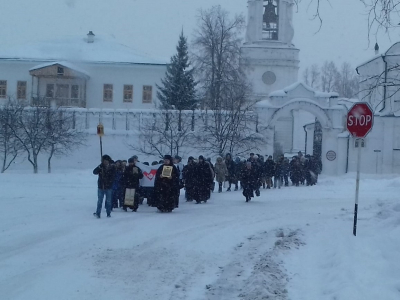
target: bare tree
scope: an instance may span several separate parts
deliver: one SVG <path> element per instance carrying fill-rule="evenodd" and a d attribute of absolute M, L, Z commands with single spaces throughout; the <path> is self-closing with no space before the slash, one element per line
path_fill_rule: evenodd
<path fill-rule="evenodd" d="M 201 130 L 197 131 L 196 137 L 197 141 L 196 146 L 199 150 L 222 156 L 227 152 L 239 155 L 254 150 L 259 150 L 259 147 L 266 142 L 264 135 L 260 134 L 257 129 L 257 115 L 252 111 L 255 103 L 248 100 L 247 93 L 249 88 L 243 79 L 238 79 L 229 86 L 225 86 L 223 91 L 224 103 L 224 109 L 217 108 L 206 112 L 202 115 L 203 121 L 203 125 Z"/>
<path fill-rule="evenodd" d="M 143 118 L 139 134 L 139 140 L 134 143 L 128 143 L 129 148 L 147 155 L 154 155 L 162 158 L 167 152 L 171 155 L 178 155 L 182 156 L 186 154 L 186 149 L 191 146 L 191 141 L 193 137 L 193 123 L 192 112 L 184 111 L 160 110 L 160 113 L 155 113 L 150 116 Z"/>
<path fill-rule="evenodd" d="M 85 135 L 79 130 L 74 128 L 74 123 L 71 116 L 67 114 L 63 114 L 60 109 L 54 109 L 50 107 L 32 107 L 16 106 L 15 113 L 13 118 L 8 118 L 7 126 L 11 133 L 13 138 L 18 145 L 27 155 L 28 160 L 32 165 L 34 173 L 38 173 L 38 155 L 48 150 L 50 154 L 48 160 L 48 171 L 51 172 L 51 160 L 54 155 L 63 155 L 67 154 L 77 147 L 83 144 Z"/>
<path fill-rule="evenodd" d="M 1 173 L 4 173 L 11 165 L 15 160 L 22 150 L 22 146 L 19 140 L 15 136 L 13 130 L 19 131 L 18 124 L 17 120 L 23 109 L 23 106 L 17 102 L 9 99 L 4 106 L 0 107 L 0 154 L 2 158 L 2 162 Z"/>
<path fill-rule="evenodd" d="M 309 84 L 310 78 L 309 78 L 310 76 L 310 71 L 308 67 L 303 71 L 302 77 L 303 75 L 303 82 L 307 85 L 311 85 Z"/>
<path fill-rule="evenodd" d="M 329 61 L 325 61 L 321 69 L 321 88 L 323 92 L 332 92 L 334 91 L 335 81 L 337 78 L 338 71 L 336 66 L 334 62 L 333 61 L 327 62 Z"/>
<path fill-rule="evenodd" d="M 80 129 L 81 128 L 76 126 L 73 114 L 58 108 L 57 109 L 47 108 L 46 111 L 46 120 L 47 140 L 45 147 L 49 154 L 47 161 L 48 163 L 48 173 L 51 173 L 51 161 L 54 156 L 65 156 L 70 154 L 74 150 L 75 150 L 81 146 L 85 145 L 85 141 L 88 135 Z"/>
<path fill-rule="evenodd" d="M 32 164 L 34 173 L 38 173 L 38 155 L 43 151 L 48 140 L 46 124 L 46 108 L 38 107 L 27 107 L 18 115 L 17 122 L 17 127 L 9 126 L 9 127 L 15 137 L 21 144 L 24 150 L 28 156 L 28 161 Z"/>
<path fill-rule="evenodd" d="M 240 35 L 245 25 L 245 20 L 243 15 L 236 16 L 232 19 L 229 18 L 228 12 L 224 10 L 219 6 L 215 6 L 208 10 L 200 10 L 198 17 L 198 27 L 195 31 L 192 54 L 197 76 L 199 80 L 198 86 L 202 93 L 202 109 L 218 109 L 223 107 L 224 103 L 222 97 L 224 86 L 237 76 L 239 66 L 240 50 L 241 42 Z"/>
<path fill-rule="evenodd" d="M 319 66 L 317 64 L 313 64 L 311 67 L 310 78 L 310 86 L 314 88 L 318 88 L 319 87 L 319 83 L 320 75 Z"/>
<path fill-rule="evenodd" d="M 315 88 L 319 88 L 319 84 L 320 74 L 319 67 L 317 64 L 313 64 L 309 70 L 308 66 L 303 72 L 303 80 L 305 84 L 311 87 Z"/>
<path fill-rule="evenodd" d="M 393 28 L 397 28 L 400 22 L 400 17 L 399 10 L 400 0 L 353 0 L 358 1 L 364 4 L 365 10 L 368 16 L 368 20 L 366 25 L 368 26 L 368 38 L 372 34 L 376 35 L 379 31 L 383 30 L 386 32 Z M 302 2 L 306 3 L 313 9 L 314 13 L 313 18 L 319 20 L 320 24 L 320 29 L 323 23 L 323 16 L 321 13 L 321 5 L 324 3 L 329 3 L 331 6 L 331 1 L 327 0 L 294 0 L 295 4 L 298 5 Z"/>
<path fill-rule="evenodd" d="M 334 86 L 335 91 L 339 93 L 340 96 L 348 98 L 352 98 L 356 96 L 359 88 L 357 75 L 355 71 L 348 62 L 344 62 L 341 66 L 340 71 L 336 74 L 337 78 L 335 80 L 335 88 Z"/>
<path fill-rule="evenodd" d="M 238 14 L 231 19 L 227 12 L 219 6 L 215 6 L 208 10 L 200 10 L 198 17 L 198 28 L 195 32 L 193 43 L 193 60 L 197 70 L 196 74 L 202 100 L 202 109 L 206 111 L 203 115 L 203 126 L 196 136 L 198 149 L 215 154 L 222 155 L 228 151 L 233 152 L 247 151 L 259 147 L 261 142 L 261 135 L 256 133 L 256 121 L 252 126 L 247 118 L 255 102 L 249 100 L 250 86 L 246 81 L 243 70 L 239 67 L 241 41 L 240 35 L 245 23 L 243 16 Z"/>
<path fill-rule="evenodd" d="M 390 110 L 394 111 L 398 109 L 397 106 L 392 106 L 396 103 L 392 100 L 398 99 L 398 94 L 400 90 L 400 66 L 397 61 L 397 58 L 393 61 L 389 61 L 387 65 L 383 70 L 379 71 L 375 74 L 363 74 L 361 78 L 362 78 L 359 84 L 359 97 L 363 100 L 370 103 L 374 110 L 381 110 L 385 109 L 390 104 Z"/>

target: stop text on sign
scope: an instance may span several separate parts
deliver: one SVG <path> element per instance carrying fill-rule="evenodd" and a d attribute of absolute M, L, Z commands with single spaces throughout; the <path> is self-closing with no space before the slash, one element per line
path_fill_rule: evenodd
<path fill-rule="evenodd" d="M 348 112 L 347 117 L 347 129 L 352 136 L 356 138 L 364 138 L 371 130 L 373 126 L 374 118 L 373 111 L 368 103 L 359 102 L 354 104 Z"/>
<path fill-rule="evenodd" d="M 370 115 L 361 115 L 357 117 L 353 115 L 349 115 L 351 116 L 348 116 L 348 126 L 354 126 L 352 125 L 359 126 L 370 126 L 372 122 L 372 116 Z"/>

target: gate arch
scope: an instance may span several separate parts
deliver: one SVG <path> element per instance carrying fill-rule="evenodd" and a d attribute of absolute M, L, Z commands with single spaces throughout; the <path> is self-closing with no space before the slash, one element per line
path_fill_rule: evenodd
<path fill-rule="evenodd" d="M 288 114 L 293 110 L 303 110 L 308 112 L 314 115 L 319 121 L 324 129 L 333 129 L 333 124 L 331 119 L 323 108 L 312 100 L 306 99 L 302 99 L 295 99 L 288 102 L 278 109 L 272 114 L 267 127 L 270 128 L 274 127 L 279 118 Z"/>

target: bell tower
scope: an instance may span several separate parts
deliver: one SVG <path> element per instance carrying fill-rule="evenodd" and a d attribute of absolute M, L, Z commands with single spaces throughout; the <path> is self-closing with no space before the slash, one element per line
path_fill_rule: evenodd
<path fill-rule="evenodd" d="M 241 63 L 245 70 L 249 80 L 253 85 L 253 92 L 255 97 L 260 98 L 266 98 L 270 92 L 284 88 L 298 81 L 299 59 L 299 50 L 292 43 L 294 35 L 294 30 L 292 21 L 293 13 L 294 0 L 248 0 L 248 18 L 246 34 L 246 40 L 241 49 L 242 58 Z"/>

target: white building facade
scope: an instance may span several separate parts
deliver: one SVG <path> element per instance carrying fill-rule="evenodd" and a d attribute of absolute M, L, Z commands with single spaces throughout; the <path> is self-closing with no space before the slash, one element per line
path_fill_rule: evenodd
<path fill-rule="evenodd" d="M 10 98 L 24 100 L 29 104 L 35 105 L 48 104 L 66 107 L 110 109 L 154 109 L 156 105 L 157 85 L 161 85 L 161 80 L 165 75 L 167 65 L 165 61 L 157 60 L 137 53 L 133 50 L 114 41 L 95 37 L 92 32 L 87 38 L 70 38 L 25 46 L 18 48 L 0 49 L 0 103 Z"/>
<path fill-rule="evenodd" d="M 391 46 L 388 50 L 383 53 L 378 53 L 378 47 L 376 47 L 376 52 L 374 57 L 367 61 L 359 65 L 356 69 L 360 77 L 360 100 L 369 103 L 374 111 L 375 119 L 373 129 L 365 139 L 362 151 L 362 170 L 371 173 L 400 173 L 400 95 L 399 91 L 400 85 L 400 41 Z M 354 171 L 355 165 L 355 159 L 356 155 L 354 151 L 356 148 L 354 144 L 350 146 L 350 169 Z"/>

